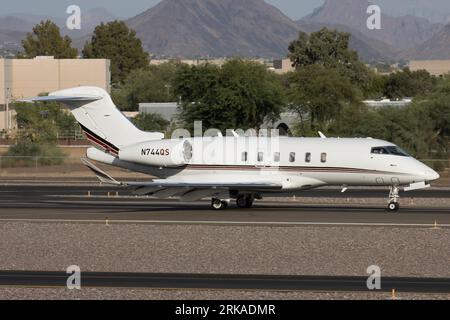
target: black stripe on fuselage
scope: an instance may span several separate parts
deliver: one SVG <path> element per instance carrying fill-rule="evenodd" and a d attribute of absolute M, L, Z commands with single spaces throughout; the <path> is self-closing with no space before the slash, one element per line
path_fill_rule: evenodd
<path fill-rule="evenodd" d="M 119 152 L 119 148 L 114 145 L 111 143 L 100 137 L 96 134 L 81 124 L 80 125 L 85 134 L 88 134 L 106 146 L 114 152 L 117 153 Z"/>
<path fill-rule="evenodd" d="M 196 170 L 215 170 L 222 171 L 220 170 L 255 171 L 282 171 L 305 172 L 330 173 L 356 173 L 379 174 L 400 175 L 404 175 L 403 173 L 380 171 L 360 168 L 332 167 L 289 166 L 276 166 L 262 167 L 247 165 L 187 165 L 185 169 Z"/>

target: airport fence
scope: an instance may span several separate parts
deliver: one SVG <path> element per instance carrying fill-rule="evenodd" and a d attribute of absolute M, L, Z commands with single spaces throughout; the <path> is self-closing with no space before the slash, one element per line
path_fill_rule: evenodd
<path fill-rule="evenodd" d="M 80 158 L 66 157 L 55 157 L 33 156 L 0 156 L 0 169 L 30 168 L 38 171 L 45 167 L 56 167 L 60 166 L 64 167 L 68 170 L 70 170 L 72 165 L 74 165 L 78 162 L 80 162 Z"/>
<path fill-rule="evenodd" d="M 58 142 L 58 144 L 67 145 L 75 145 L 81 142 L 87 141 L 86 138 L 80 128 L 76 128 L 71 130 L 66 130 L 60 131 L 56 133 L 56 139 Z M 20 136 L 21 129 L 8 132 L 4 130 L 0 130 L 0 145 L 14 145 L 16 142 L 16 137 Z"/>

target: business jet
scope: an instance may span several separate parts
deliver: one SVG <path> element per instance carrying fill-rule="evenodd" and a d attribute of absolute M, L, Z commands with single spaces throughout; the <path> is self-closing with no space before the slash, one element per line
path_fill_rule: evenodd
<path fill-rule="evenodd" d="M 135 127 L 116 107 L 106 91 L 95 87 L 77 87 L 51 93 L 47 96 L 33 98 L 25 101 L 50 101 L 62 103 L 68 106 L 93 146 L 87 150 L 87 158 L 81 160 L 104 183 L 132 188 L 136 195 L 146 195 L 160 199 L 174 197 L 184 201 L 194 201 L 210 197 L 212 208 L 218 210 L 225 209 L 233 198 L 239 208 L 250 208 L 256 199 L 261 199 L 265 196 L 284 196 L 323 186 L 341 186 L 343 192 L 351 186 L 385 186 L 390 188 L 388 206 L 389 211 L 399 211 L 399 192 L 403 187 L 405 191 L 427 188 L 430 182 L 439 179 L 438 173 L 409 155 L 394 143 L 368 138 L 327 138 L 323 136 L 315 138 L 265 137 L 245 136 L 240 135 L 226 136 L 165 139 L 163 133 L 142 131 Z M 88 160 L 147 174 L 158 179 L 146 182 L 119 182 Z"/>

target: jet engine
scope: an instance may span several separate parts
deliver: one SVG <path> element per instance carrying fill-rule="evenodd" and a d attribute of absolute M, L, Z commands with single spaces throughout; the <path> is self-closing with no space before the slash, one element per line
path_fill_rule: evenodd
<path fill-rule="evenodd" d="M 152 141 L 144 142 L 120 149 L 119 154 L 119 159 L 122 160 L 146 165 L 162 167 L 178 167 L 186 165 L 192 158 L 192 144 L 186 140 L 154 140 Z"/>

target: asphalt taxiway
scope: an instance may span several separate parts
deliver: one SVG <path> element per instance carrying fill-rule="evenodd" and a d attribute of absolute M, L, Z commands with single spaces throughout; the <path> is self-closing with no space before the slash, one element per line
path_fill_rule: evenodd
<path fill-rule="evenodd" d="M 208 274 L 166 274 L 144 273 L 84 272 L 81 275 L 81 287 L 145 288 L 160 289 L 243 290 L 260 290 L 293 291 L 305 290 L 312 291 L 336 291 L 368 292 L 367 277 L 333 276 L 299 276 L 277 275 L 230 275 Z M 0 271 L 0 286 L 19 287 L 66 287 L 68 275 L 63 272 L 33 271 Z M 394 288 L 399 291 L 404 292 L 437 293 L 450 293 L 450 279 L 444 278 L 396 277 L 382 277 L 382 287 L 377 291 L 388 292 Z"/>
<path fill-rule="evenodd" d="M 26 226 L 50 228 L 54 233 L 56 228 L 70 240 L 70 234 L 80 241 L 78 228 L 93 228 L 97 231 L 103 228 L 106 234 L 116 228 L 108 228 L 94 224 L 122 224 L 119 228 L 137 228 L 148 232 L 148 228 L 162 229 L 166 228 L 139 226 L 134 224 L 163 225 L 177 225 L 177 233 L 181 231 L 183 237 L 190 232 L 189 228 L 219 229 L 226 233 L 238 228 L 200 227 L 196 225 L 277 226 L 289 227 L 308 226 L 388 227 L 387 233 L 403 234 L 409 239 L 411 232 L 417 232 L 416 228 L 441 228 L 440 232 L 431 231 L 426 235 L 432 235 L 430 246 L 435 243 L 434 249 L 441 257 L 443 250 L 438 246 L 448 241 L 432 242 L 435 237 L 444 239 L 450 228 L 450 207 L 434 205 L 430 207 L 418 205 L 410 206 L 405 205 L 399 212 L 391 213 L 382 206 L 358 204 L 320 204 L 322 198 L 338 198 L 347 197 L 364 198 L 387 197 L 383 189 L 354 189 L 343 195 L 338 189 L 329 188 L 307 191 L 294 201 L 257 201 L 252 209 L 238 209 L 233 203 L 226 211 L 213 211 L 208 201 L 199 201 L 192 203 L 184 203 L 173 200 L 156 200 L 145 197 L 133 197 L 128 190 L 106 187 L 89 186 L 17 185 L 0 185 L 0 222 L 19 221 Z M 367 292 L 366 277 L 338 276 L 342 274 L 361 274 L 349 272 L 345 267 L 343 272 L 335 273 L 324 271 L 325 276 L 307 276 L 195 274 L 191 273 L 182 274 L 91 272 L 82 272 L 82 286 L 100 288 L 128 288 L 218 290 L 333 291 Z M 403 292 L 450 293 L 450 279 L 438 277 L 449 275 L 441 271 L 423 274 L 419 271 L 407 275 L 434 275 L 438 278 L 418 277 L 383 277 L 382 291 L 398 290 Z M 44 271 L 7 271 L 0 271 L 0 287 L 65 287 L 68 275 L 64 272 Z M 448 198 L 449 189 L 430 189 L 414 193 L 416 197 L 441 199 Z M 30 244 L 36 244 L 38 253 L 48 240 L 52 249 L 55 241 L 42 236 L 35 230 L 36 240 L 30 240 Z M 13 263 L 5 267 L 13 269 L 22 262 L 20 253 L 18 257 L 11 257 Z M 23 270 L 35 268 L 28 258 L 21 264 Z M 301 201 L 308 197 L 316 198 L 318 204 L 306 204 Z M 51 263 L 37 270 L 61 270 Z M 95 270 L 116 271 L 104 268 L 98 261 Z M 359 252 L 348 249 L 348 244 L 341 245 L 343 252 Z M 267 230 L 281 228 L 265 228 L 263 243 L 267 244 Z M 358 229 L 342 228 L 354 236 Z M 22 225 L 13 223 L 6 226 L 22 229 Z M 286 228 L 283 233 L 295 232 L 296 228 Z M 329 236 L 327 228 L 317 228 L 324 231 L 327 240 Z M 440 257 L 432 263 L 439 267 Z M 352 254 L 346 261 L 353 265 Z M 218 246 L 212 244 L 213 252 L 217 251 Z M 128 267 L 120 270 L 138 271 Z M 134 230 L 123 234 L 137 234 Z M 390 227 L 403 227 L 399 231 Z M 165 240 L 155 236 L 162 244 Z M 268 261 L 280 261 L 277 257 Z M 401 271 L 390 275 L 402 275 Z M 139 253 L 139 264 L 143 256 Z M 185 272 L 196 272 L 195 268 Z M 377 231 L 371 235 L 380 236 Z M 399 243 L 405 243 L 400 236 Z M 57 250 L 65 250 L 63 245 Z M 47 223 L 56 223 L 49 227 Z M 320 248 L 321 255 L 326 254 Z M 97 243 L 95 238 L 91 243 Z M 84 235 L 96 234 L 92 232 Z M 82 256 L 80 264 L 84 261 Z"/>
<path fill-rule="evenodd" d="M 271 202 L 263 201 L 257 202 L 253 208 L 247 210 L 239 209 L 232 205 L 225 211 L 212 211 L 208 201 L 201 201 L 190 203 L 181 203 L 175 200 L 158 200 L 142 197 L 132 197 L 127 190 L 107 187 L 75 186 L 14 186 L 2 185 L 0 189 L 0 221 L 12 221 L 87 222 L 132 223 L 196 224 L 279 225 L 340 225 L 359 226 L 363 225 L 374 226 L 432 226 L 437 223 L 439 227 L 450 227 L 450 207 L 404 207 L 397 213 L 387 212 L 384 207 L 371 205 L 342 205 L 320 204 L 303 204 L 300 197 L 297 202 Z M 370 189 L 361 189 L 347 193 L 345 197 L 372 197 L 384 194 L 386 190 Z M 327 197 L 332 193 L 335 197 L 344 196 L 334 189 L 320 189 L 306 192 L 301 197 Z M 436 197 L 445 197 L 450 193 L 447 189 L 427 190 Z M 431 195 L 421 190 L 418 196 Z M 118 197 L 116 192 L 120 192 Z"/>

